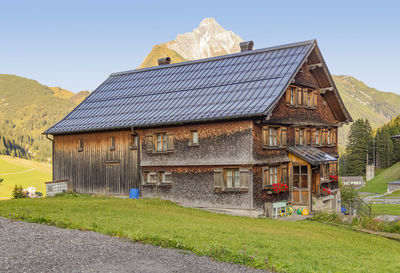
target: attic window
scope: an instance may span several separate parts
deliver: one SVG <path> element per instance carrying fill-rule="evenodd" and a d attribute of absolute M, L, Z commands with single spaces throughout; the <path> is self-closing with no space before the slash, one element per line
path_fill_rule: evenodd
<path fill-rule="evenodd" d="M 130 138 L 130 148 L 133 149 L 137 149 L 138 143 L 138 135 L 131 135 Z"/>
<path fill-rule="evenodd" d="M 84 150 L 84 144 L 83 139 L 79 139 L 78 148 L 78 152 L 80 152 Z"/>
<path fill-rule="evenodd" d="M 190 133 L 190 138 L 189 145 L 192 146 L 197 146 L 199 145 L 198 140 L 198 131 L 196 130 L 192 130 Z"/>
<path fill-rule="evenodd" d="M 115 137 L 112 136 L 110 139 L 110 150 L 115 150 Z"/>

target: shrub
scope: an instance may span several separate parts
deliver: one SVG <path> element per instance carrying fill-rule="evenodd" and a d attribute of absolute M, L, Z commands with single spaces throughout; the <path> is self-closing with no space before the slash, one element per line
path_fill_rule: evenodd
<path fill-rule="evenodd" d="M 350 186 L 342 186 L 341 189 L 341 197 L 342 203 L 348 204 L 352 202 L 350 201 L 358 197 L 358 192 L 354 190 L 354 188 Z"/>
<path fill-rule="evenodd" d="M 4 179 L 0 178 L 0 183 L 4 181 Z"/>
<path fill-rule="evenodd" d="M 26 198 L 26 194 L 23 190 L 22 186 L 20 185 L 15 184 L 12 194 L 12 197 L 15 199 L 22 198 Z"/>

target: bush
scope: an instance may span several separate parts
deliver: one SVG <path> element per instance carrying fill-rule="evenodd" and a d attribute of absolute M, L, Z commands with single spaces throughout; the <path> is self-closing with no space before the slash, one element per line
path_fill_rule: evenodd
<path fill-rule="evenodd" d="M 22 198 L 26 198 L 26 194 L 23 190 L 22 186 L 20 185 L 15 184 L 12 194 L 12 197 L 15 199 Z"/>
<path fill-rule="evenodd" d="M 352 202 L 350 201 L 353 200 L 357 198 L 358 197 L 358 193 L 353 187 L 349 186 L 342 186 L 341 189 L 341 197 L 342 203 L 348 204 Z"/>
<path fill-rule="evenodd" d="M 4 179 L 0 178 L 0 183 L 4 181 Z"/>

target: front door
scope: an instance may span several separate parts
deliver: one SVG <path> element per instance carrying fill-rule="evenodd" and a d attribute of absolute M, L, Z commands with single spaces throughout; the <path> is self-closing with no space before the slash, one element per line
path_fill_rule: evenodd
<path fill-rule="evenodd" d="M 290 194 L 291 200 L 294 205 L 309 205 L 310 199 L 311 173 L 310 175 L 311 170 L 310 166 L 304 165 L 291 164 L 291 177 Z"/>

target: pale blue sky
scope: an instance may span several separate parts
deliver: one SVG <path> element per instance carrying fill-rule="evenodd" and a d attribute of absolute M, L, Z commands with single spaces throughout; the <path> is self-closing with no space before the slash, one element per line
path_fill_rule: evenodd
<path fill-rule="evenodd" d="M 0 1 L 0 73 L 14 74 L 37 80 L 49 86 L 58 86 L 76 92 L 80 90 L 94 90 L 110 73 L 136 68 L 150 51 L 153 45 L 169 41 L 175 38 L 177 34 L 192 31 L 205 17 L 214 17 L 225 29 L 233 31 L 246 40 L 253 40 L 258 48 L 316 38 L 318 42 L 331 73 L 352 75 L 378 89 L 400 93 L 400 89 L 397 80 L 400 76 L 400 21 L 398 13 L 400 9 L 400 1 L 262 1 L 143 1 L 39 1 Z"/>

